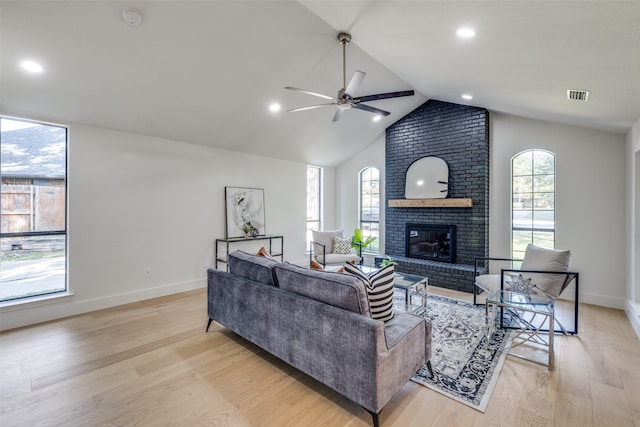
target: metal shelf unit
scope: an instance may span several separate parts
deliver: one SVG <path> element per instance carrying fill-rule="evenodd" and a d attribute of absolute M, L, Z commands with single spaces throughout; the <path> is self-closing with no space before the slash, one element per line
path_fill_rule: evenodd
<path fill-rule="evenodd" d="M 261 240 L 269 240 L 269 253 L 274 257 L 280 257 L 281 263 L 283 260 L 284 243 L 282 235 L 266 235 L 247 238 L 229 238 L 231 239 L 221 238 L 215 240 L 215 268 L 218 269 L 218 264 L 222 263 L 226 264 L 226 269 L 228 272 L 228 260 L 229 248 L 235 243 L 247 242 Z M 273 240 L 280 240 L 279 253 L 273 253 Z M 225 247 L 224 257 L 219 253 L 220 243 Z"/>

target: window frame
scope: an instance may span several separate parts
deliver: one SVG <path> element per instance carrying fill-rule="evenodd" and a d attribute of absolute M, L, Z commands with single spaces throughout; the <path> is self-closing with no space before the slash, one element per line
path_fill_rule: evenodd
<path fill-rule="evenodd" d="M 64 176 L 38 176 L 34 175 L 30 178 L 19 176 L 14 176 L 10 173 L 2 173 L 0 170 L 0 179 L 25 179 L 33 181 L 31 186 L 40 185 L 42 181 L 59 180 L 63 180 L 64 202 L 63 206 L 64 212 L 63 225 L 63 229 L 59 230 L 25 231 L 13 232 L 3 232 L 0 229 L 0 239 L 10 238 L 37 237 L 64 236 L 64 289 L 59 289 L 37 293 L 21 295 L 12 298 L 0 299 L 0 305 L 4 306 L 14 304 L 22 304 L 43 298 L 69 295 L 68 270 L 68 255 L 69 251 L 68 232 L 68 166 L 69 134 L 69 130 L 68 126 L 41 121 L 3 115 L 0 115 L 0 121 L 6 120 L 10 121 L 28 123 L 40 126 L 44 126 L 64 129 Z"/>
<path fill-rule="evenodd" d="M 311 230 L 322 230 L 323 225 L 322 222 L 322 207 L 323 185 L 323 176 L 324 172 L 322 167 L 310 165 L 307 165 L 307 203 L 306 234 L 307 238 L 306 245 L 306 251 L 309 252 L 312 239 Z M 311 168 L 317 170 L 317 198 L 315 202 L 317 205 L 317 217 L 311 218 L 309 216 L 309 210 L 310 197 L 309 190 L 309 172 Z"/>
<path fill-rule="evenodd" d="M 511 158 L 511 180 L 510 203 L 511 225 L 510 237 L 511 257 L 517 259 L 522 259 L 526 248 L 525 242 L 550 249 L 555 249 L 556 223 L 556 156 L 553 152 L 542 149 L 530 149 L 519 152 Z M 546 173 L 536 173 L 536 156 L 537 152 L 546 156 L 551 156 L 552 164 L 550 172 Z M 531 157 L 530 174 L 516 174 L 516 162 L 525 155 Z M 530 207 L 516 209 L 516 197 L 523 199 L 522 195 L 530 195 L 530 200 L 522 202 Z M 522 220 L 529 212 L 531 225 L 517 225 L 516 221 Z M 530 191 L 526 192 L 520 191 L 524 187 L 529 187 Z M 545 185 L 551 187 L 551 191 L 543 189 Z M 544 226 L 545 222 L 551 223 L 551 227 Z M 550 204 L 551 208 L 543 207 Z M 527 233 L 531 236 L 525 239 Z M 541 188 L 538 192 L 537 185 Z M 527 182 L 524 186 L 522 181 Z"/>
<path fill-rule="evenodd" d="M 366 247 L 362 248 L 363 253 L 378 253 L 380 246 L 380 170 L 374 166 L 367 166 L 360 171 L 358 175 L 358 226 L 363 232 L 365 238 L 374 235 L 371 232 L 373 225 L 376 225 L 377 233 L 375 234 L 376 240 Z M 364 177 L 370 171 L 375 171 L 377 175 L 377 179 L 372 178 L 368 180 L 369 184 L 369 188 L 373 188 L 374 181 L 377 187 L 377 193 L 372 191 L 366 195 L 364 191 L 365 186 Z M 365 214 L 364 209 L 370 209 L 369 216 L 379 218 L 376 220 L 367 220 L 363 219 Z M 368 203 L 364 203 L 365 196 L 369 198 Z M 366 204 L 369 206 L 365 208 Z M 367 232 L 367 227 L 369 232 Z"/>

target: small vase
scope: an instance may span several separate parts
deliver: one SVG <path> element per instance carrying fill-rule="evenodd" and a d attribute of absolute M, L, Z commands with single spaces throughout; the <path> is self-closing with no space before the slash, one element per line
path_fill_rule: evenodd
<path fill-rule="evenodd" d="M 249 233 L 247 232 L 244 233 L 244 238 L 249 238 Z"/>

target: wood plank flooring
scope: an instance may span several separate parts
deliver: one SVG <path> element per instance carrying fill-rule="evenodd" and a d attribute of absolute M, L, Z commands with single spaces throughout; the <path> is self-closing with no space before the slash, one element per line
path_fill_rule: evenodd
<path fill-rule="evenodd" d="M 141 302 L 0 333 L 0 423 L 1 427 L 46 425 L 61 426 L 207 426 L 230 427 L 261 426 L 269 427 L 330 426 L 371 427 L 371 416 L 362 408 L 215 323 L 206 334 L 206 291 L 202 289 Z M 640 343 L 622 311 L 587 305 L 580 305 L 580 336 L 556 336 L 556 370 L 551 372 L 540 365 L 508 357 L 485 414 L 409 381 L 381 413 L 382 427 L 501 426 L 640 426 Z M 430 292 L 470 301 L 470 295 L 430 287 Z"/>

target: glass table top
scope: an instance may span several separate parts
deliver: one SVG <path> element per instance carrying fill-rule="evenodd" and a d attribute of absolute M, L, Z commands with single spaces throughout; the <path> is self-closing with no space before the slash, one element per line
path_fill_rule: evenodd
<path fill-rule="evenodd" d="M 536 294 L 526 294 L 519 292 L 504 290 L 498 290 L 491 293 L 486 299 L 487 303 L 494 304 L 508 305 L 527 310 L 544 311 L 553 312 L 554 300 L 546 295 L 538 293 Z"/>

